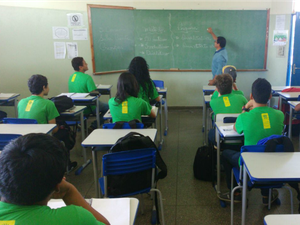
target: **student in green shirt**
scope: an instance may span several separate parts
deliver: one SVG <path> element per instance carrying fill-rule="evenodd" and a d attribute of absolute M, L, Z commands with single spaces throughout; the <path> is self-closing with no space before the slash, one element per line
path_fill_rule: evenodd
<path fill-rule="evenodd" d="M 96 90 L 96 86 L 91 76 L 85 73 L 88 69 L 88 65 L 85 60 L 81 57 L 76 57 L 72 59 L 72 65 L 75 71 L 69 78 L 68 84 L 69 90 L 70 93 L 74 92 L 75 93 L 88 93 L 92 91 Z M 104 123 L 104 121 L 103 117 L 107 111 L 108 109 L 108 104 L 99 101 L 99 105 L 100 121 L 100 125 Z M 87 114 L 96 113 L 96 106 L 93 106 L 84 111 L 84 114 Z M 96 129 L 97 127 L 97 121 L 94 121 L 91 125 L 91 129 Z"/>
<path fill-rule="evenodd" d="M 109 104 L 110 112 L 112 116 L 113 123 L 117 122 L 122 121 L 128 122 L 135 119 L 141 121 L 141 115 L 148 115 L 154 118 L 155 114 L 151 107 L 147 102 L 140 98 L 138 98 L 139 86 L 135 78 L 132 74 L 128 72 L 123 72 L 120 76 L 118 80 L 117 88 L 117 92 L 115 97 L 109 100 Z"/>
<path fill-rule="evenodd" d="M 267 106 L 267 102 L 272 96 L 271 91 L 271 87 L 270 83 L 266 79 L 259 78 L 252 84 L 252 91 L 250 95 L 250 101 L 246 104 L 245 109 L 250 109 L 249 113 L 244 111 L 237 119 L 234 128 L 239 134 L 244 133 L 244 145 L 256 145 L 259 140 L 266 138 L 272 135 L 281 135 L 284 127 L 283 121 L 284 117 L 283 113 L 280 111 Z M 222 152 L 221 159 L 225 169 L 227 186 L 230 190 L 231 182 L 231 169 L 235 167 L 239 168 L 239 163 L 240 151 L 235 151 L 227 149 Z M 262 187 L 261 192 L 264 206 L 268 204 L 268 197 L 269 189 L 263 189 Z M 219 197 L 220 199 L 226 201 L 230 201 L 230 193 L 220 194 Z M 278 197 L 278 191 L 273 189 L 271 202 L 275 201 Z M 235 201 L 241 201 L 241 193 L 237 191 L 234 197 Z"/>
<path fill-rule="evenodd" d="M 36 119 L 39 124 L 56 124 L 56 117 L 60 116 L 55 105 L 52 101 L 44 98 L 44 96 L 47 96 L 49 92 L 49 87 L 47 78 L 45 76 L 37 74 L 38 75 L 33 75 L 29 78 L 28 82 L 28 86 L 30 91 L 32 95 L 26 98 L 21 100 L 18 105 L 18 118 Z M 52 134 L 63 142 L 65 137 L 65 133 L 60 134 L 58 126 L 53 129 Z M 77 165 L 77 161 L 71 162 L 69 158 L 68 167 L 68 172 L 72 171 Z M 70 150 L 72 149 L 67 149 Z"/>
<path fill-rule="evenodd" d="M 151 78 L 150 77 L 148 65 L 145 59 L 139 56 L 134 58 L 133 58 L 129 66 L 129 72 L 134 75 L 140 87 L 139 94 L 138 92 L 138 97 L 143 99 L 150 104 L 150 102 L 154 100 L 159 103 L 160 99 L 160 98 L 155 86 Z"/>
<path fill-rule="evenodd" d="M 232 77 L 228 74 L 224 74 L 216 76 L 216 88 L 219 93 L 218 97 L 210 101 L 210 105 L 213 111 L 213 114 L 212 119 L 214 120 L 215 115 L 219 114 L 220 113 L 240 113 L 242 112 L 242 108 L 246 105 L 248 101 L 247 100 L 243 95 L 239 95 L 232 93 L 232 85 L 233 81 Z M 208 136 L 210 144 L 215 142 L 215 129 L 211 129 Z"/>
<path fill-rule="evenodd" d="M 21 225 L 25 224 L 62 225 L 98 225 L 109 224 L 108 220 L 89 205 L 74 186 L 70 183 L 66 181 L 64 175 L 66 171 L 66 162 L 68 157 L 68 153 L 60 142 L 52 136 L 44 134 L 29 134 L 20 137 L 10 142 L 3 150 L 0 156 L 0 194 L 1 198 L 0 205 L 0 224 L 8 224 Z M 63 199 L 67 207 L 52 209 L 46 205 L 51 198 Z"/>

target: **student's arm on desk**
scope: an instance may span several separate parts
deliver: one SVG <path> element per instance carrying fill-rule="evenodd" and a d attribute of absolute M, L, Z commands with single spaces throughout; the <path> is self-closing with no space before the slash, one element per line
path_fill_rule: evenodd
<path fill-rule="evenodd" d="M 149 117 L 154 118 L 156 117 L 154 110 L 151 110 L 150 115 L 149 113 Z"/>
<path fill-rule="evenodd" d="M 295 111 L 299 111 L 300 109 L 300 104 L 299 104 L 295 106 Z"/>
<path fill-rule="evenodd" d="M 54 198 L 63 199 L 66 205 L 73 205 L 80 206 L 92 213 L 97 220 L 107 225 L 111 225 L 110 224 L 105 217 L 100 214 L 100 213 L 90 206 L 87 202 L 81 195 L 74 185 L 73 185 L 65 180 L 65 178 L 63 178 L 61 182 L 56 186 L 55 191 L 51 198 Z"/>
<path fill-rule="evenodd" d="M 160 102 L 161 99 L 159 95 L 155 100 L 155 101 Z"/>
<path fill-rule="evenodd" d="M 58 131 L 59 127 L 57 126 L 52 130 L 52 134 L 56 133 Z M 53 120 L 48 121 L 48 124 L 56 124 L 56 119 L 51 119 Z"/>

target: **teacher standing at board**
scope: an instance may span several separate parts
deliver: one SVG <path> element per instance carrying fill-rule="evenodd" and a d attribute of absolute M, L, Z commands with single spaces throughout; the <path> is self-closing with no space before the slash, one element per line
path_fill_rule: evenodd
<path fill-rule="evenodd" d="M 212 60 L 212 64 L 211 69 L 212 69 L 213 79 L 214 79 L 216 75 L 222 74 L 222 68 L 227 65 L 228 58 L 226 49 L 225 48 L 226 44 L 226 40 L 225 38 L 220 36 L 218 37 L 216 36 L 212 30 L 213 29 L 209 27 L 207 30 L 211 35 L 214 40 L 214 46 L 216 49 Z"/>

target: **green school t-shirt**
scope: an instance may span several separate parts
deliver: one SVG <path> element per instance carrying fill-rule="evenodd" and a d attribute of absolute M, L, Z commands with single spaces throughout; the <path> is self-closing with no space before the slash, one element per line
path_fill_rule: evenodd
<path fill-rule="evenodd" d="M 70 94 L 71 93 L 73 92 L 78 93 L 88 93 L 96 89 L 95 83 L 94 82 L 91 76 L 81 72 L 76 71 L 76 72 L 72 74 L 69 78 L 68 85 Z"/>
<path fill-rule="evenodd" d="M 151 79 L 152 91 L 151 93 L 148 93 L 148 89 L 146 90 L 145 91 L 141 85 L 140 84 L 140 89 L 138 95 L 138 97 L 143 99 L 150 104 L 150 100 L 152 100 L 156 99 L 159 95 L 154 84 L 152 80 Z M 147 86 L 148 88 L 148 85 Z"/>
<path fill-rule="evenodd" d="M 280 111 L 267 106 L 263 107 L 258 107 L 253 109 L 249 112 L 246 112 L 239 115 L 236 121 L 235 126 L 236 129 L 239 134 L 244 133 L 244 145 L 256 145 L 258 141 L 264 138 L 268 137 L 272 135 L 281 135 L 283 130 L 284 124 L 283 125 L 284 118 L 284 114 Z"/>
<path fill-rule="evenodd" d="M 151 111 L 151 106 L 145 101 L 143 99 L 137 98 L 130 96 L 124 101 L 120 104 L 119 103 L 115 101 L 115 98 L 111 98 L 108 103 L 109 105 L 110 112 L 112 116 L 113 123 L 121 121 L 125 121 L 128 122 L 132 120 L 136 119 L 141 121 L 141 115 L 150 115 Z"/>
<path fill-rule="evenodd" d="M 244 96 L 244 95 L 243 91 L 239 90 L 232 90 L 233 95 L 234 94 L 238 94 Z M 211 99 L 213 99 L 219 97 L 219 92 L 215 90 L 213 94 L 212 95 Z"/>
<path fill-rule="evenodd" d="M 214 113 L 213 114 L 213 121 L 214 119 L 214 115 L 216 115 L 220 113 L 241 113 L 242 111 L 242 107 L 248 102 L 246 98 L 243 95 L 231 93 L 230 94 L 222 95 L 217 98 L 213 99 L 210 101 L 210 105 Z"/>
<path fill-rule="evenodd" d="M 95 217 L 87 210 L 81 207 L 72 205 L 56 209 L 51 209 L 50 207 L 46 206 L 35 205 L 27 206 L 16 205 L 3 202 L 0 202 L 0 225 L 42 225 L 88 225 L 103 225 L 104 223 L 97 221 Z"/>
<path fill-rule="evenodd" d="M 51 101 L 47 99 L 45 99 L 39 96 L 33 95 L 31 96 L 21 100 L 18 105 L 18 118 L 36 119 L 39 124 L 48 124 L 48 121 L 54 119 L 60 115 L 57 110 L 54 103 Z"/>

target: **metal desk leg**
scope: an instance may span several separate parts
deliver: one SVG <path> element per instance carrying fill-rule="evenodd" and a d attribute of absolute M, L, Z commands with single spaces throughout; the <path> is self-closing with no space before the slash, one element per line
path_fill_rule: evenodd
<path fill-rule="evenodd" d="M 100 189 L 98 179 L 99 178 L 98 175 L 98 170 L 97 155 L 97 151 L 94 151 L 92 148 L 92 155 L 93 165 L 94 175 L 95 189 L 97 197 L 98 199 L 101 195 L 102 198 L 101 192 L 100 194 Z"/>
<path fill-rule="evenodd" d="M 205 135 L 204 136 L 203 144 L 205 145 L 206 143 L 206 109 L 205 96 L 203 92 L 203 124 L 202 133 L 203 131 Z"/>
<path fill-rule="evenodd" d="M 282 97 L 283 96 L 279 95 L 279 110 L 282 110 Z"/>
<path fill-rule="evenodd" d="M 164 136 L 167 136 L 168 128 L 168 109 L 167 102 L 167 98 L 165 98 L 165 103 L 164 107 L 165 113 L 165 127 Z"/>
<path fill-rule="evenodd" d="M 217 189 L 216 187 L 217 194 L 220 194 L 221 193 L 220 188 L 220 175 L 221 171 L 220 170 L 220 135 L 217 129 L 215 129 L 215 134 L 217 145 Z"/>
<path fill-rule="evenodd" d="M 243 166 L 243 182 L 242 199 L 242 219 L 241 224 L 244 225 L 245 225 L 246 210 L 246 206 L 247 198 L 246 200 L 247 190 L 247 174 L 245 166 L 245 163 Z"/>
<path fill-rule="evenodd" d="M 96 101 L 97 101 L 96 104 L 96 112 L 97 124 L 97 128 L 100 128 L 100 122 L 99 109 L 100 105 L 99 107 L 99 98 L 97 98 Z"/>
<path fill-rule="evenodd" d="M 291 140 L 292 134 L 292 119 L 293 109 L 291 105 L 290 104 L 290 108 L 289 121 L 289 127 L 288 136 Z"/>
<path fill-rule="evenodd" d="M 18 118 L 18 114 L 17 105 L 17 98 L 15 98 L 14 101 L 15 115 L 16 118 Z"/>
<path fill-rule="evenodd" d="M 163 142 L 162 127 L 162 99 L 161 97 L 160 107 L 160 111 L 159 109 L 160 113 L 160 143 L 159 150 L 162 148 Z"/>

